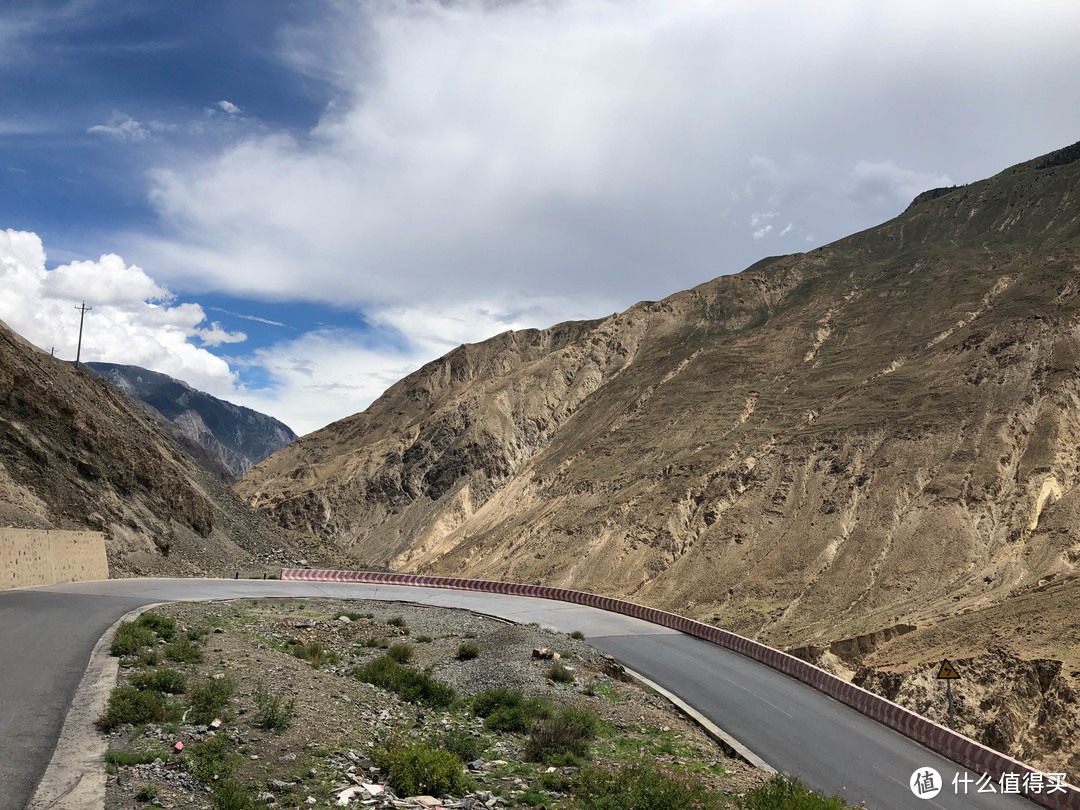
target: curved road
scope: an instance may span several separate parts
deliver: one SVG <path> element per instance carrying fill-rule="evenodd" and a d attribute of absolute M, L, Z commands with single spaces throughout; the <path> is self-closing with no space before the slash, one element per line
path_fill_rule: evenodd
<path fill-rule="evenodd" d="M 51 757 L 65 716 L 96 642 L 114 621 L 132 608 L 155 602 L 228 599 L 242 597 L 319 597 L 403 601 L 473 610 L 519 622 L 535 622 L 566 632 L 582 630 L 589 642 L 680 697 L 778 770 L 801 777 L 806 784 L 871 808 L 971 808 L 975 810 L 1036 807 L 1022 797 L 976 793 L 975 775 L 799 682 L 723 648 L 636 619 L 581 606 L 532 598 L 399 586 L 265 581 L 128 579 L 0 592 L 0 791 L 0 810 L 25 809 Z M 917 799 L 908 786 L 912 773 L 929 765 L 944 777 L 945 787 L 933 800 Z M 953 774 L 971 776 L 967 796 L 953 790 Z"/>

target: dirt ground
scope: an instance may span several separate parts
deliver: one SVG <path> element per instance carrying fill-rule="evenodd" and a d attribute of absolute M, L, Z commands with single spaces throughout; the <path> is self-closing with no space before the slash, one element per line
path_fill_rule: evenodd
<path fill-rule="evenodd" d="M 546 767 L 523 759 L 524 734 L 489 732 L 461 699 L 446 710 L 433 710 L 348 676 L 352 669 L 385 653 L 387 644 L 408 643 L 414 655 L 410 665 L 453 687 L 462 699 L 501 685 L 563 705 L 585 708 L 602 718 L 603 728 L 591 751 L 594 761 L 627 764 L 643 757 L 689 768 L 716 790 L 734 798 L 765 779 L 767 774 L 729 756 L 700 729 L 657 694 L 621 678 L 618 664 L 583 641 L 535 626 L 516 625 L 467 612 L 400 603 L 308 599 L 176 604 L 155 609 L 156 613 L 175 618 L 180 629 L 203 627 L 210 632 L 199 641 L 204 660 L 196 664 L 161 663 L 147 667 L 129 658 L 121 668 L 120 686 L 139 673 L 171 668 L 186 673 L 189 695 L 196 684 L 228 679 L 237 685 L 216 729 L 179 722 L 120 728 L 110 735 L 110 755 L 128 751 L 152 762 L 109 765 L 106 810 L 143 807 L 212 808 L 213 775 L 201 780 L 192 773 L 192 755 L 201 740 L 226 735 L 233 758 L 231 779 L 263 807 L 336 807 L 342 791 L 361 787 L 350 806 L 423 806 L 427 799 L 361 791 L 364 784 L 384 785 L 373 760 L 381 747 L 460 732 L 476 739 L 483 753 L 468 765 L 471 790 L 459 797 L 439 797 L 439 806 L 471 808 L 557 803 L 575 769 Z M 276 733 L 257 728 L 256 719 L 268 695 L 296 703 L 289 728 Z M 548 677 L 553 660 L 533 656 L 544 647 L 571 671 L 572 682 L 558 683 Z M 294 644 L 321 644 L 324 658 L 319 668 L 289 652 Z M 476 644 L 479 654 L 473 660 L 458 660 L 462 643 Z"/>

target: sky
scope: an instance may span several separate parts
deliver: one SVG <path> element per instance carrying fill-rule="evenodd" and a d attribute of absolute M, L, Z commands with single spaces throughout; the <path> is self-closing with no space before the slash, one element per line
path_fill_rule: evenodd
<path fill-rule="evenodd" d="M 251 0 L 132 3 L 125 0 L 4 0 L 0 13 L 0 319 L 43 349 L 74 360 L 82 301 L 87 302 L 81 359 L 134 364 L 164 372 L 220 397 L 271 414 L 303 434 L 363 409 L 394 381 L 459 345 L 506 331 L 607 315 L 743 269 L 762 257 L 809 250 L 897 215 L 924 189 L 969 182 L 1080 140 L 1080 2 L 998 0 L 822 0 L 812 3 L 771 0 Z"/>

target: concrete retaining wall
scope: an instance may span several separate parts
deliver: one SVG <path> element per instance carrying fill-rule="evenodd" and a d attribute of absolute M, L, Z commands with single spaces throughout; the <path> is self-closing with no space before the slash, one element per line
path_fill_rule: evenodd
<path fill-rule="evenodd" d="M 0 529 L 0 590 L 70 582 L 108 579 L 108 567 L 103 534 L 95 532 L 78 532 L 47 530 Z"/>
<path fill-rule="evenodd" d="M 751 658 L 801 681 L 885 725 L 977 774 L 989 774 L 997 784 L 1003 774 L 1017 774 L 1022 781 L 1025 774 L 1039 772 L 1034 768 L 1000 753 L 873 693 L 856 686 L 803 660 L 739 635 L 671 613 L 621 600 L 580 591 L 542 586 L 457 578 L 403 574 L 302 569 L 282 569 L 281 580 L 347 582 L 403 585 L 464 590 L 552 599 L 593 607 L 640 619 L 703 639 Z M 1080 790 L 1070 785 L 1059 791 L 1025 794 L 1031 801 L 1056 810 L 1080 810 Z"/>

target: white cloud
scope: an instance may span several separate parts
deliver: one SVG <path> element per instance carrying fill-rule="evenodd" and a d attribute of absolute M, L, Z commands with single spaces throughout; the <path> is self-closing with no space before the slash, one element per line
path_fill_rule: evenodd
<path fill-rule="evenodd" d="M 779 232 L 778 236 L 781 237 L 786 236 L 792 229 L 794 224 L 788 223 L 784 229 Z"/>
<path fill-rule="evenodd" d="M 217 105 L 221 110 L 230 115 L 237 115 L 243 112 L 241 108 L 227 100 L 222 100 L 217 102 Z"/>
<path fill-rule="evenodd" d="M 98 134 L 107 136 L 119 141 L 140 142 L 147 140 L 151 134 L 150 129 L 128 115 L 117 113 L 109 120 L 108 124 L 96 125 L 87 129 L 87 134 Z"/>
<path fill-rule="evenodd" d="M 230 332 L 223 328 L 219 322 L 212 322 L 210 329 L 196 329 L 194 334 L 198 336 L 204 346 L 215 346 L 226 344 L 240 343 L 247 340 L 247 335 L 243 332 L 239 331 L 235 332 Z"/>
<path fill-rule="evenodd" d="M 82 348 L 82 360 L 133 364 L 167 373 L 206 391 L 231 391 L 237 378 L 226 362 L 189 342 L 205 319 L 201 306 L 190 304 L 172 305 L 168 292 L 136 266 L 126 265 L 119 256 L 107 255 L 95 262 L 79 260 L 47 271 L 45 249 L 36 233 L 0 229 L 0 287 L 5 291 L 0 300 L 0 320 L 42 349 L 54 349 L 58 358 L 75 359 L 80 314 L 75 309 L 83 301 L 94 309 L 86 314 Z"/>
<path fill-rule="evenodd" d="M 759 230 L 754 231 L 752 235 L 754 239 L 761 239 L 773 230 L 773 225 L 767 225 Z"/>

